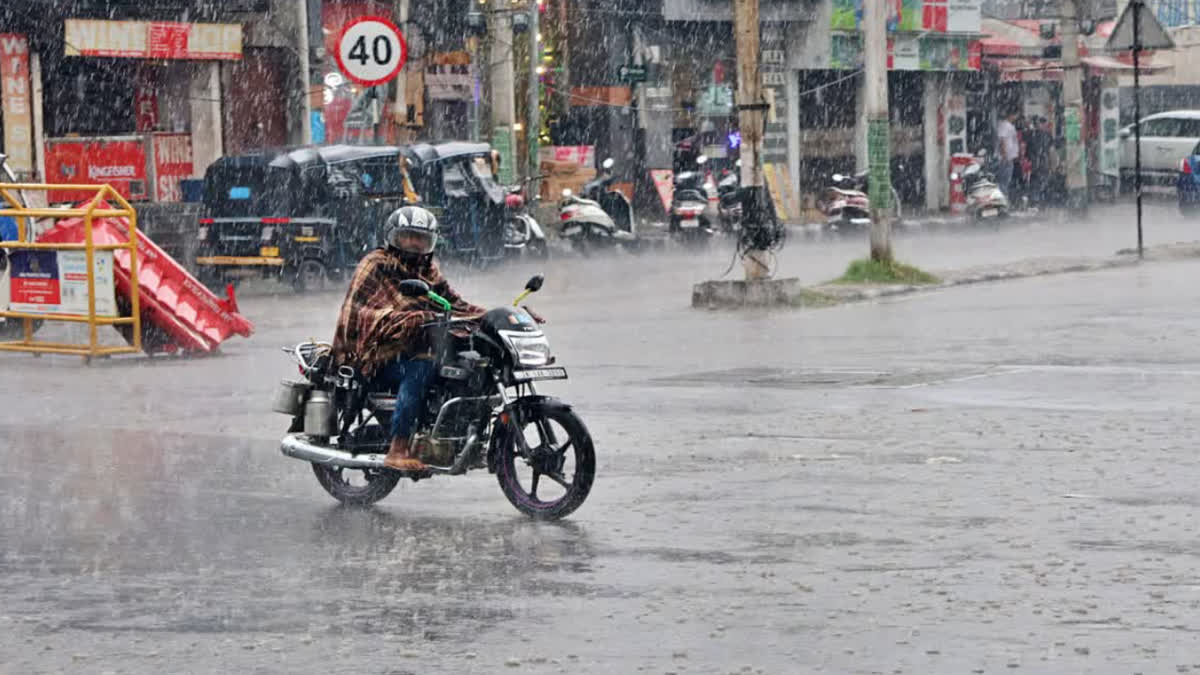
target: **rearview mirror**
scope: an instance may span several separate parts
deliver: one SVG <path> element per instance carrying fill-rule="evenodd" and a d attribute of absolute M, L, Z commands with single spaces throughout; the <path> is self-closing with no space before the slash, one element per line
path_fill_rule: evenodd
<path fill-rule="evenodd" d="M 1119 137 L 1122 139 L 1128 139 L 1132 134 L 1131 128 L 1125 128 L 1119 131 Z"/>
<path fill-rule="evenodd" d="M 571 189 L 569 188 L 564 188 L 562 192 L 562 197 L 565 198 L 569 198 L 571 197 L 573 193 Z"/>
<path fill-rule="evenodd" d="M 401 282 L 399 286 L 401 294 L 405 297 L 422 297 L 428 295 L 430 288 L 427 283 L 418 279 L 409 279 Z"/>
<path fill-rule="evenodd" d="M 613 158 L 606 158 L 602 164 L 602 168 L 606 170 L 612 169 L 615 163 Z"/>
<path fill-rule="evenodd" d="M 542 287 L 544 283 L 544 276 L 540 274 L 531 277 L 525 287 L 526 290 L 532 292 L 538 292 Z"/>
<path fill-rule="evenodd" d="M 842 182 L 842 181 L 845 177 L 841 174 L 836 173 L 832 175 L 832 180 L 835 182 Z"/>
<path fill-rule="evenodd" d="M 696 160 L 696 164 L 702 166 L 707 163 L 708 159 L 705 155 L 699 155 Z"/>

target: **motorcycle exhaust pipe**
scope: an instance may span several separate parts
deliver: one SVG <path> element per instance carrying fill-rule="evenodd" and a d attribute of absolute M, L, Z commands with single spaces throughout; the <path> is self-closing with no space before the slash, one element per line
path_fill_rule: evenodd
<path fill-rule="evenodd" d="M 384 456 L 375 454 L 365 455 L 353 455 L 347 452 L 321 445 L 314 444 L 310 439 L 300 434 L 293 434 L 285 436 L 281 443 L 281 451 L 283 455 L 304 461 L 325 465 L 331 465 L 354 469 L 385 469 Z"/>

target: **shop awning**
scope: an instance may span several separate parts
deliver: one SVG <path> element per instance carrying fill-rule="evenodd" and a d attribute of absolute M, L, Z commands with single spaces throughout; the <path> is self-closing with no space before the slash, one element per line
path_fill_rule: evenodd
<path fill-rule="evenodd" d="M 985 36 L 980 40 L 983 56 L 1025 56 L 1034 57 L 1042 55 L 1044 47 L 1048 44 L 1041 39 L 1039 33 L 1038 22 L 1023 20 L 1006 21 L 992 18 L 984 18 L 981 23 L 981 31 Z"/>
<path fill-rule="evenodd" d="M 1061 81 L 1063 69 L 1061 61 L 1057 59 L 1025 58 L 990 58 L 984 57 L 984 68 L 999 71 L 1001 82 L 1020 82 Z M 1081 56 L 1081 62 L 1091 75 L 1106 72 L 1128 73 L 1133 71 L 1132 63 L 1128 62 L 1125 56 L 1117 57 L 1106 55 Z M 1139 72 L 1144 75 L 1155 74 L 1171 70 L 1173 66 L 1163 62 L 1148 54 L 1142 58 L 1139 67 Z"/>
<path fill-rule="evenodd" d="M 1003 20 L 991 18 L 983 18 L 980 31 L 986 36 L 981 40 L 982 52 L 985 58 L 990 56 L 1025 57 L 1040 58 L 1047 47 L 1061 47 L 1061 34 L 1055 21 L 1019 20 Z M 1105 44 L 1115 27 L 1115 21 L 1106 21 L 1097 24 L 1093 33 L 1089 36 L 1080 36 L 1079 46 L 1081 55 L 1104 53 Z M 1049 40 L 1041 38 L 1041 27 L 1043 23 L 1055 24 L 1055 36 Z"/>

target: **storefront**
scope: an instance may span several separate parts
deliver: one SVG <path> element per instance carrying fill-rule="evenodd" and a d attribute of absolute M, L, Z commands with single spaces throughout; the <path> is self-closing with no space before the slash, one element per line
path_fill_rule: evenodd
<path fill-rule="evenodd" d="M 984 64 L 989 86 L 980 97 L 980 105 L 991 114 L 970 140 L 971 147 L 991 150 L 995 145 L 994 130 L 1000 116 L 1007 111 L 1014 111 L 1021 115 L 1020 127 L 1043 126 L 1055 140 L 1052 165 L 1056 174 L 1049 177 L 1052 184 L 1064 184 L 1065 144 L 1085 143 L 1086 176 L 1090 188 L 1119 189 L 1122 157 L 1120 136 L 1120 78 L 1133 71 L 1130 54 L 1107 54 L 1102 48 L 1114 26 L 1113 22 L 1100 23 L 1093 34 L 1081 37 L 1079 50 L 1083 77 L 1083 119 L 1077 123 L 1064 117 L 1062 101 L 1063 69 L 1059 31 L 1056 22 L 986 20 L 985 31 L 990 34 L 984 42 Z M 1142 56 L 1140 71 L 1143 76 L 1170 70 L 1150 52 Z M 1032 176 L 1027 180 L 1047 180 Z"/>
<path fill-rule="evenodd" d="M 966 91 L 979 79 L 982 62 L 981 3 L 977 0 L 888 0 L 888 46 L 890 129 L 893 185 L 904 203 L 934 210 L 949 206 L 950 156 L 964 151 L 968 114 Z M 863 67 L 862 1 L 858 0 L 833 0 L 828 53 L 809 57 L 823 69 L 800 73 L 801 127 L 809 126 L 814 136 L 821 139 L 819 157 L 806 168 L 807 190 L 819 189 L 819 183 L 831 169 L 846 172 L 848 160 L 858 169 L 866 167 L 866 129 L 861 90 L 863 79 L 852 75 Z M 842 102 L 828 122 L 834 126 L 818 129 L 805 100 L 813 98 Z M 850 148 L 839 157 L 828 156 L 831 148 Z"/>
<path fill-rule="evenodd" d="M 182 199 L 180 180 L 197 175 L 224 151 L 223 127 L 237 129 L 234 120 L 260 119 L 273 108 L 272 98 L 282 99 L 282 89 L 259 87 L 240 96 L 229 90 L 222 120 L 220 63 L 242 61 L 242 25 L 170 22 L 67 19 L 63 26 L 63 50 L 49 50 L 41 60 L 43 91 L 39 107 L 45 120 L 40 148 L 46 181 L 64 183 L 109 182 L 130 200 L 169 202 Z M 51 201 L 70 201 L 79 195 L 68 191 L 50 194 Z M 251 99 L 255 100 L 255 115 L 238 114 L 238 106 L 248 107 Z M 230 81 L 246 82 L 232 70 Z"/>

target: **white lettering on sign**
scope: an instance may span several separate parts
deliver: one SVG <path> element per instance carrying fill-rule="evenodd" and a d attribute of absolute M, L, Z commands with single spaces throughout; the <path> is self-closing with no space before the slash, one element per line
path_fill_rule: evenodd
<path fill-rule="evenodd" d="M 212 57 L 231 58 L 236 58 L 240 56 L 242 51 L 242 27 L 237 24 L 192 24 L 188 40 L 188 53 L 194 57 L 205 55 Z"/>
<path fill-rule="evenodd" d="M 64 28 L 66 46 L 65 54 L 71 56 L 84 55 L 118 57 L 124 56 L 141 57 L 148 55 L 148 26 L 147 22 L 67 19 Z"/>
<path fill-rule="evenodd" d="M 786 82 L 786 72 L 762 72 L 762 82 L 764 86 L 785 86 Z"/>
<path fill-rule="evenodd" d="M 191 165 L 192 159 L 190 140 L 188 136 L 155 137 L 155 153 L 156 161 L 160 164 L 184 164 Z"/>
<path fill-rule="evenodd" d="M 158 180 L 157 197 L 159 201 L 172 202 L 177 202 L 182 200 L 182 196 L 181 185 L 179 177 L 167 176 L 160 176 Z"/>
<path fill-rule="evenodd" d="M 28 41 L 23 35 L 9 34 L 0 34 L 0 114 L 3 118 L 4 146 L 10 167 L 17 172 L 33 173 L 32 123 L 32 114 L 30 96 L 30 70 Z"/>
<path fill-rule="evenodd" d="M 242 26 L 238 24 L 205 24 L 170 22 L 111 21 L 99 20 L 67 19 L 64 26 L 66 56 L 86 56 L 175 59 L 240 59 L 242 52 Z"/>
<path fill-rule="evenodd" d="M 129 178 L 136 177 L 136 171 L 135 167 L 128 165 L 122 166 L 88 166 L 88 179 Z"/>
<path fill-rule="evenodd" d="M 786 59 L 785 51 L 781 50 L 762 50 L 762 63 L 779 64 L 785 63 Z"/>

